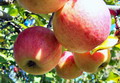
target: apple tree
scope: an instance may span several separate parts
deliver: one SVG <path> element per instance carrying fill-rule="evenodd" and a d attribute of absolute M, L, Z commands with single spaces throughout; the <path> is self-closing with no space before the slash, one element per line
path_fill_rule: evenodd
<path fill-rule="evenodd" d="M 81 71 L 76 72 L 79 73 L 80 76 L 77 77 L 73 79 L 65 79 L 61 77 L 56 73 L 56 69 L 55 68 L 48 72 L 42 75 L 33 75 L 26 72 L 19 67 L 14 58 L 14 51 L 13 49 L 15 41 L 20 33 L 29 28 L 30 27 L 38 26 L 45 27 L 49 28 L 49 29 L 53 30 L 53 24 L 52 24 L 54 13 L 42 14 L 33 13 L 33 12 L 27 10 L 20 6 L 16 0 L 0 0 L 0 83 L 120 83 L 120 21 L 119 23 L 120 17 L 120 1 L 116 0 L 104 0 L 104 1 L 108 7 L 111 15 L 111 28 L 109 36 L 110 35 L 115 35 L 118 39 L 117 43 L 115 43 L 115 45 L 109 48 L 110 50 L 111 57 L 109 62 L 106 67 L 99 71 L 94 73 L 90 73 L 84 72 L 81 74 Z M 48 4 L 42 6 L 50 5 L 54 8 L 53 6 L 57 4 L 49 4 L 49 0 L 48 3 Z M 111 42 L 107 44 L 110 45 L 115 42 Z M 65 51 L 68 49 L 64 48 L 61 50 Z M 66 70 L 69 71 L 67 67 L 70 67 L 66 65 Z M 71 77 L 77 70 L 76 71 L 72 72 L 72 73 Z M 37 9 L 32 6 L 30 6 L 34 9 Z M 59 3 L 62 5 L 63 5 L 63 3 Z M 59 7 L 60 7 L 60 5 L 56 5 Z M 94 66 L 91 66 L 91 70 L 92 68 Z M 89 61 L 87 64 L 88 64 L 89 67 Z M 72 69 L 71 65 L 70 68 L 71 69 Z M 69 75 L 69 73 L 66 74 Z M 99 48 L 102 49 L 104 48 Z M 56 0 L 52 0 L 54 1 Z"/>

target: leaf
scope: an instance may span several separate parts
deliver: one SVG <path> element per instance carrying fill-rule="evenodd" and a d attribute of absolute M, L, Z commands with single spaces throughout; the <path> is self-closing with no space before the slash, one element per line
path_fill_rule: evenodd
<path fill-rule="evenodd" d="M 41 22 L 42 18 L 40 18 L 36 15 L 31 14 L 31 18 L 32 16 L 35 20 L 38 26 L 44 26 L 45 25 L 42 21 Z"/>
<path fill-rule="evenodd" d="M 120 83 L 120 77 L 115 77 L 117 78 L 111 79 L 116 83 Z"/>
<path fill-rule="evenodd" d="M 12 37 L 11 35 L 11 40 L 14 41 L 15 41 L 18 35 L 13 35 Z"/>
<path fill-rule="evenodd" d="M 14 58 L 13 57 L 4 55 L 5 54 L 0 53 L 1 58 L 2 57 L 7 61 L 14 61 Z"/>
<path fill-rule="evenodd" d="M 113 16 L 111 19 L 111 24 L 115 24 L 115 18 Z"/>
<path fill-rule="evenodd" d="M 17 14 L 19 14 L 17 9 L 15 8 L 10 8 L 8 12 L 9 15 L 10 13 L 10 16 L 15 16 L 15 17 L 19 15 Z"/>
<path fill-rule="evenodd" d="M 0 56 L 0 63 L 3 63 L 8 61 L 4 58 L 5 57 Z"/>
<path fill-rule="evenodd" d="M 112 80 L 117 77 L 119 76 L 113 72 L 110 72 L 109 77 L 108 75 L 107 81 Z"/>
<path fill-rule="evenodd" d="M 13 81 L 6 75 L 0 75 L 1 80 L 0 78 L 0 83 L 13 83 Z"/>
<path fill-rule="evenodd" d="M 62 52 L 67 51 L 69 50 L 63 47 L 62 48 Z"/>
<path fill-rule="evenodd" d="M 5 40 L 3 36 L 0 36 L 0 42 L 4 42 Z"/>
<path fill-rule="evenodd" d="M 23 24 L 19 24 L 22 28 L 27 29 L 28 27 Z"/>
<path fill-rule="evenodd" d="M 52 79 L 52 76 L 53 78 L 52 73 L 47 73 L 46 75 L 47 77 L 51 77 Z"/>
<path fill-rule="evenodd" d="M 40 16 L 41 16 L 47 20 L 49 20 L 51 15 L 53 15 L 51 13 L 49 14 L 40 14 Z"/>
<path fill-rule="evenodd" d="M 41 79 L 41 78 L 34 77 L 34 81 L 35 83 L 39 83 Z"/>
<path fill-rule="evenodd" d="M 114 46 L 120 49 L 120 44 L 118 44 L 116 45 Z"/>
<path fill-rule="evenodd" d="M 94 53 L 99 50 L 104 49 L 106 49 L 111 48 L 117 44 L 118 40 L 119 39 L 115 36 L 108 36 L 108 38 L 101 44 L 94 49 L 93 48 L 92 53 Z"/>

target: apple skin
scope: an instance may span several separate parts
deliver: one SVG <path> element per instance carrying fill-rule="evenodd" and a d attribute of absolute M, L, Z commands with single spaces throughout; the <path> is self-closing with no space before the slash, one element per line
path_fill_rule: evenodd
<path fill-rule="evenodd" d="M 58 41 L 56 39 L 54 34 L 50 29 L 38 26 L 34 26 L 36 27 L 32 27 L 25 30 L 19 34 L 14 44 L 14 57 L 16 62 L 20 68 L 29 73 L 35 75 L 39 75 L 44 74 L 48 72 L 54 68 L 57 64 L 59 62 L 62 51 L 62 48 Z"/>
<path fill-rule="evenodd" d="M 69 0 L 17 0 L 20 5 L 24 8 L 34 13 L 43 14 L 45 14 L 55 12 L 60 9 L 60 8 L 64 6 L 64 4 Z"/>
<path fill-rule="evenodd" d="M 74 53 L 74 59 L 77 66 L 77 67 L 86 72 L 93 73 L 94 73 L 101 70 L 102 69 L 106 67 L 109 62 L 111 57 L 110 50 L 108 49 L 102 49 L 104 50 L 100 50 L 94 53 L 95 54 L 90 54 L 90 52 L 82 53 Z"/>
<path fill-rule="evenodd" d="M 66 51 L 64 51 L 58 64 L 55 69 L 56 69 L 56 71 L 58 75 L 59 76 L 65 79 L 73 79 L 78 77 L 84 72 L 82 71 L 78 68 L 77 67 L 74 60 L 73 56 L 74 56 L 72 52 Z"/>
<path fill-rule="evenodd" d="M 55 13 L 53 20 L 53 28 L 55 35 L 58 40 L 64 47 L 73 52 L 82 53 L 84 53 L 89 51 L 93 49 L 97 46 L 101 44 L 108 36 L 110 32 L 111 20 L 111 16 L 109 10 L 104 2 L 105 1 L 99 0 L 69 0 L 64 6 L 64 7 Z"/>

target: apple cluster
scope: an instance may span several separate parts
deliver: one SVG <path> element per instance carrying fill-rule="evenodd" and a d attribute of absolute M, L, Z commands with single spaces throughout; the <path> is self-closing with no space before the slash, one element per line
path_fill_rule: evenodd
<path fill-rule="evenodd" d="M 14 44 L 14 57 L 18 66 L 28 73 L 35 75 L 39 75 L 44 74 L 50 71 L 54 68 L 56 69 L 57 74 L 61 77 L 65 79 L 71 79 L 76 78 L 81 75 L 82 75 L 83 72 L 94 73 L 102 69 L 109 63 L 110 59 L 110 52 L 109 48 L 103 47 L 101 50 L 100 45 L 102 48 L 103 44 L 102 43 L 107 39 L 110 33 L 111 20 L 111 16 L 108 8 L 104 2 L 105 1 L 99 0 L 17 0 L 20 5 L 24 8 L 34 13 L 41 14 L 43 14 L 55 12 L 52 23 L 53 23 L 53 31 L 47 28 L 39 26 L 30 27 L 19 34 Z M 62 52 L 62 47 L 66 48 L 68 50 Z M 93 50 L 97 47 L 98 47 L 97 50 Z M 107 45 L 106 45 L 108 47 L 112 47 Z"/>

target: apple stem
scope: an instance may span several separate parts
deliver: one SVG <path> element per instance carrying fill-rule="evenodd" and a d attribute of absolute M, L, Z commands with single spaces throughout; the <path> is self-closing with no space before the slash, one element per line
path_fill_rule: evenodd
<path fill-rule="evenodd" d="M 47 28 L 51 29 L 52 24 L 51 24 L 54 14 L 53 12 L 50 18 L 48 23 Z"/>
<path fill-rule="evenodd" d="M 35 62 L 30 60 L 31 61 L 28 61 L 27 65 L 29 66 L 27 67 L 32 67 L 36 66 L 36 63 Z"/>

